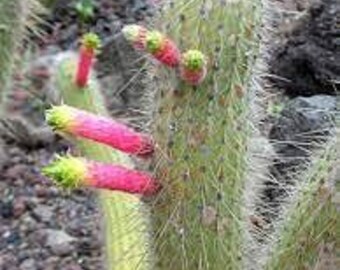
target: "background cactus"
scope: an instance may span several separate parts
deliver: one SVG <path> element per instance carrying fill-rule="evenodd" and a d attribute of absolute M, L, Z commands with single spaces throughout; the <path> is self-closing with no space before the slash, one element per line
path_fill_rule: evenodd
<path fill-rule="evenodd" d="M 150 254 L 149 247 L 149 237 L 147 231 L 149 213 L 147 208 L 138 196 L 125 193 L 117 192 L 99 191 L 99 203 L 102 208 L 105 222 L 104 226 L 106 246 L 107 264 L 107 269 L 149 269 Z M 95 80 L 90 80 L 85 88 L 79 88 L 75 83 L 75 79 L 77 60 L 74 56 L 68 56 L 61 61 L 55 75 L 55 81 L 56 85 L 60 91 L 62 99 L 66 104 L 108 117 L 108 113 L 98 86 Z M 125 155 L 113 150 L 107 146 L 91 142 L 80 138 L 76 140 L 77 147 L 83 155 L 96 161 L 123 164 L 127 167 L 133 167 L 130 159 Z"/>
<path fill-rule="evenodd" d="M 23 40 L 25 36 L 25 30 L 30 29 L 34 31 L 34 21 L 40 20 L 37 13 L 44 11 L 37 1 L 33 0 L 24 1 L 18 0 L 9 1 L 5 0 L 1 0 L 0 3 L 0 76 L 0 83 L 1 87 L 0 92 L 0 104 L 3 103 L 10 83 L 10 79 L 15 61 L 18 60 L 17 56 L 18 50 L 23 44 Z"/>

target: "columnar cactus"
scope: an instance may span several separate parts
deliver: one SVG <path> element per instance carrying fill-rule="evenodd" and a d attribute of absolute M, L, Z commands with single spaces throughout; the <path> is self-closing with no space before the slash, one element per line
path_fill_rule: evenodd
<path fill-rule="evenodd" d="M 243 235 L 244 225 L 243 200 L 244 173 L 246 169 L 245 154 L 249 129 L 246 118 L 247 108 L 247 98 L 239 94 L 239 90 L 247 88 L 249 71 L 247 65 L 252 62 L 251 52 L 254 48 L 254 27 L 257 21 L 257 12 L 256 1 L 238 1 L 231 3 L 227 1 L 183 1 L 179 0 L 164 8 L 160 16 L 159 24 L 165 26 L 162 30 L 177 43 L 182 52 L 176 79 L 161 70 L 152 75 L 158 78 L 156 85 L 158 93 L 154 130 L 155 140 L 159 146 L 154 168 L 163 188 L 153 204 L 153 223 L 156 266 L 161 269 L 243 269 Z M 160 39 L 161 35 L 157 32 L 149 36 L 150 49 Z"/>
<path fill-rule="evenodd" d="M 16 53 L 19 43 L 22 39 L 23 35 L 25 18 L 25 11 L 24 9 L 25 5 L 23 1 L 17 0 L 10 1 L 4 0 L 0 0 L 0 86 L 0 106 L 3 101 L 5 97 L 8 86 L 9 80 L 14 62 Z"/>
<path fill-rule="evenodd" d="M 272 242 L 262 238 L 266 244 L 259 243 L 253 248 L 265 248 L 268 252 L 253 265 L 247 264 L 249 235 L 264 233 L 261 222 L 247 212 L 247 195 L 245 186 L 253 181 L 246 175 L 249 155 L 247 147 L 252 134 L 249 120 L 251 99 L 257 96 L 249 90 L 249 81 L 254 55 L 257 49 L 256 42 L 259 8 L 257 1 L 247 0 L 230 1 L 178 0 L 163 4 L 157 29 L 133 25 L 123 27 L 123 34 L 133 47 L 157 59 L 159 63 L 150 67 L 151 87 L 157 87 L 153 129 L 153 138 L 136 132 L 115 120 L 109 120 L 103 101 L 94 80 L 89 80 L 92 59 L 84 61 L 82 54 L 77 65 L 73 58 L 62 61 L 56 73 L 56 82 L 66 105 L 53 107 L 47 114 L 47 121 L 56 131 L 75 136 L 75 142 L 86 158 L 68 156 L 59 158 L 43 171 L 61 185 L 69 187 L 87 187 L 111 189 L 115 192 L 100 191 L 100 200 L 106 220 L 106 236 L 108 269 L 132 270 L 137 269 L 234 269 L 290 269 L 292 260 L 300 270 L 305 263 L 312 263 L 315 256 L 315 243 L 311 240 L 321 236 L 325 240 L 324 226 L 331 229 L 333 238 L 336 212 L 329 195 L 320 204 L 318 200 L 333 156 L 327 151 L 307 170 L 306 180 L 286 205 L 280 220 L 274 227 L 272 236 L 277 238 Z M 143 172 L 133 169 L 130 160 L 124 153 L 151 158 L 151 172 Z M 301 256 L 293 256 L 299 250 Z"/>
<path fill-rule="evenodd" d="M 76 135 L 75 140 L 77 147 L 86 158 L 64 157 L 58 159 L 44 169 L 45 174 L 55 179 L 57 183 L 71 187 L 76 186 L 85 186 L 95 188 L 100 188 L 99 201 L 103 211 L 107 261 L 107 269 L 120 269 L 124 270 L 137 269 L 149 269 L 151 254 L 148 231 L 149 222 L 148 218 L 149 210 L 141 200 L 142 195 L 153 195 L 159 188 L 152 175 L 147 173 L 134 170 L 129 157 L 118 149 L 135 154 L 144 154 L 152 152 L 151 142 L 146 135 L 141 135 L 120 123 L 109 119 L 109 115 L 105 107 L 105 103 L 100 92 L 99 87 L 94 79 L 87 76 L 80 86 L 75 79 L 79 74 L 79 70 L 84 70 L 80 65 L 83 56 L 76 57 L 68 55 L 58 65 L 54 78 L 56 86 L 60 91 L 64 102 L 68 105 L 56 106 L 49 110 L 47 114 L 47 120 L 52 127 L 66 135 Z M 87 75 L 90 70 L 89 62 L 85 61 Z"/>

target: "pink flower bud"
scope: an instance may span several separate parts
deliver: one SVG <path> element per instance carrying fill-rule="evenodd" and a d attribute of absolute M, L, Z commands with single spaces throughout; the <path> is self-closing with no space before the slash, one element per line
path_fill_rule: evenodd
<path fill-rule="evenodd" d="M 84 35 L 82 42 L 82 46 L 80 50 L 79 59 L 76 76 L 75 81 L 75 82 L 77 86 L 82 88 L 86 86 L 88 82 L 95 55 L 95 50 L 100 46 L 100 42 L 98 36 L 92 33 L 91 33 Z"/>
<path fill-rule="evenodd" d="M 127 25 L 123 27 L 122 32 L 127 41 L 129 41 L 134 48 L 138 50 L 145 50 L 146 42 L 146 37 L 148 30 L 142 26 L 133 24 L 131 25 Z"/>
<path fill-rule="evenodd" d="M 153 32 L 148 32 L 146 36 L 146 50 L 152 55 L 159 61 L 164 64 L 171 67 L 175 67 L 179 65 L 181 57 L 180 51 L 179 50 L 174 42 L 159 32 L 155 31 L 151 31 Z"/>
<path fill-rule="evenodd" d="M 187 83 L 191 85 L 198 85 L 202 83 L 206 76 L 207 72 L 207 68 L 206 57 L 200 51 L 196 50 L 190 50 L 188 51 L 182 55 L 182 59 L 180 67 L 180 75 L 182 79 L 183 80 Z"/>
<path fill-rule="evenodd" d="M 69 156 L 64 157 L 59 157 L 53 162 L 43 169 L 43 173 L 48 177 L 52 178 L 55 182 L 62 186 L 67 188 L 84 187 L 89 187 L 102 189 L 106 189 L 125 192 L 134 194 L 149 195 L 153 195 L 157 193 L 160 188 L 159 184 L 155 180 L 151 175 L 147 173 L 126 168 L 122 166 L 103 163 L 93 161 L 89 161 L 85 159 Z"/>
<path fill-rule="evenodd" d="M 139 133 L 124 124 L 113 120 L 107 117 L 100 116 L 81 110 L 69 106 L 64 105 L 60 106 L 56 106 L 47 111 L 47 115 L 46 116 L 48 124 L 58 131 L 66 132 L 71 134 L 105 144 L 127 153 L 142 156 L 147 156 L 153 153 L 154 149 L 152 139 L 148 135 Z"/>

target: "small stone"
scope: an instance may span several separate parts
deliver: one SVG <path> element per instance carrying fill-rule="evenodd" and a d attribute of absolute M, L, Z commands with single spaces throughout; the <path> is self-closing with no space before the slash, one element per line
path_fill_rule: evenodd
<path fill-rule="evenodd" d="M 74 249 L 73 243 L 74 243 L 76 239 L 67 234 L 65 231 L 55 230 L 48 229 L 47 232 L 47 243 L 46 241 L 47 246 L 51 248 L 52 252 L 56 255 L 61 256 L 69 255 Z"/>
<path fill-rule="evenodd" d="M 8 219 L 12 217 L 13 215 L 13 207 L 12 202 L 1 202 L 0 200 L 0 216 L 3 218 Z"/>
<path fill-rule="evenodd" d="M 35 262 L 34 259 L 27 259 L 25 260 L 21 263 L 19 268 L 21 269 L 19 270 L 37 270 L 37 267 Z"/>
<path fill-rule="evenodd" d="M 51 221 L 51 220 L 53 216 L 53 211 L 51 207 L 46 206 L 42 205 L 38 205 L 33 211 L 33 213 L 34 217 L 38 219 L 40 221 L 47 222 Z"/>
<path fill-rule="evenodd" d="M 23 214 L 25 212 L 26 208 L 26 203 L 24 199 L 22 198 L 18 198 L 14 201 L 13 206 L 13 215 L 16 219 L 17 218 Z"/>

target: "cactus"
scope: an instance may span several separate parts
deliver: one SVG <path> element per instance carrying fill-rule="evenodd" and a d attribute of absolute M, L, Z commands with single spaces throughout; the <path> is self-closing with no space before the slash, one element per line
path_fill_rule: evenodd
<path fill-rule="evenodd" d="M 119 191 L 117 190 L 126 191 L 126 183 L 122 185 L 113 187 L 111 182 L 110 187 L 117 191 L 113 192 L 105 190 L 100 190 L 98 195 L 99 199 L 99 203 L 102 209 L 105 222 L 104 226 L 106 246 L 107 269 L 149 269 L 151 253 L 149 246 L 149 236 L 147 232 L 149 211 L 147 207 L 141 200 L 140 196 Z M 79 60 L 72 55 L 68 55 L 61 60 L 55 72 L 54 81 L 61 94 L 63 100 L 67 105 L 88 111 L 88 113 L 70 108 L 64 105 L 59 108 L 60 115 L 65 117 L 58 118 L 57 108 L 53 114 L 53 107 L 47 117 L 54 128 L 60 129 L 65 132 L 68 127 L 75 127 L 68 120 L 72 119 L 72 113 L 68 115 L 68 112 L 80 112 L 84 115 L 94 119 L 92 113 L 100 115 L 100 120 L 108 116 L 104 101 L 95 79 L 86 76 L 88 79 L 84 84 L 78 85 L 75 79 L 79 73 Z M 127 177 L 136 177 L 130 179 L 143 179 L 140 181 L 145 181 L 149 176 L 136 173 L 132 170 L 133 165 L 129 157 L 121 152 L 113 149 L 109 145 L 95 143 L 94 141 L 84 139 L 83 137 L 76 137 L 75 142 L 82 154 L 93 161 L 89 163 L 97 164 L 97 168 L 101 168 L 100 172 L 107 174 L 109 171 L 119 173 L 121 182 Z M 56 161 L 44 170 L 46 174 L 53 177 L 58 181 L 63 181 L 60 177 L 60 162 Z M 90 184 L 91 187 L 100 185 L 101 188 L 110 188 L 102 173 L 99 173 L 97 180 L 96 185 Z M 105 126 L 108 127 L 106 123 L 112 124 L 109 120 L 105 120 Z M 87 181 L 85 176 L 83 184 L 88 186 Z M 93 139 L 93 132 L 89 139 Z M 125 132 L 130 130 L 125 127 Z M 73 132 L 69 128 L 67 132 Z M 113 180 L 118 181 L 117 177 Z M 108 163 L 112 163 L 111 167 Z"/>
<path fill-rule="evenodd" d="M 5 101 L 10 82 L 13 66 L 15 64 L 17 52 L 25 36 L 25 29 L 28 28 L 35 31 L 34 22 L 40 19 L 39 18 L 36 13 L 42 12 L 43 10 L 39 4 L 39 3 L 34 0 L 29 0 L 25 1 L 17 0 L 10 1 L 4 0 L 0 0 L 0 86 L 1 84 L 0 93 L 0 105 L 1 109 L 4 109 L 2 105 Z"/>
<path fill-rule="evenodd" d="M 85 158 L 71 156 L 59 158 L 44 170 L 47 175 L 55 179 L 58 184 L 69 187 L 85 186 L 110 189 L 114 192 L 100 190 L 99 198 L 104 214 L 108 264 L 107 269 L 133 270 L 138 269 L 287 269 L 300 269 L 315 262 L 318 241 L 337 241 L 338 213 L 332 202 L 333 194 L 324 185 L 329 177 L 329 171 L 338 159 L 333 151 L 339 147 L 334 141 L 327 142 L 325 150 L 314 158 L 306 170 L 295 175 L 304 180 L 282 206 L 279 220 L 273 222 L 270 232 L 261 226 L 261 221 L 251 216 L 251 206 L 257 194 L 250 189 L 253 185 L 252 167 L 257 165 L 249 162 L 252 150 L 248 148 L 256 135 L 252 127 L 258 119 L 252 116 L 254 105 L 262 94 L 255 91 L 251 81 L 253 74 L 254 56 L 257 52 L 257 26 L 259 22 L 260 7 L 258 1 L 244 0 L 229 1 L 199 0 L 188 1 L 178 0 L 165 3 L 160 11 L 156 29 L 151 26 L 147 29 L 136 25 L 123 27 L 123 34 L 135 49 L 143 51 L 156 60 L 149 68 L 150 88 L 156 88 L 154 114 L 153 141 L 109 118 L 98 85 L 94 79 L 89 80 L 93 54 L 77 61 L 72 57 L 62 61 L 56 70 L 55 81 L 66 105 L 54 107 L 47 113 L 47 120 L 52 127 L 73 139 Z M 112 148 L 138 155 L 141 149 L 149 149 L 143 157 L 152 157 L 149 173 L 134 170 L 130 159 L 124 154 Z M 133 147 L 118 143 L 117 138 L 129 137 Z M 265 168 L 259 174 L 265 178 Z M 132 193 L 146 195 L 143 201 L 140 196 Z"/>
<path fill-rule="evenodd" d="M 338 175 L 334 175 L 334 169 L 339 161 L 339 134 L 337 134 L 315 158 L 313 163 L 306 172 L 302 174 L 303 182 L 292 195 L 288 203 L 284 204 L 284 208 L 283 219 L 276 224 L 276 229 L 272 238 L 267 247 L 269 254 L 267 254 L 263 269 L 273 270 L 286 269 L 291 269 L 292 265 L 296 269 L 302 269 L 308 266 L 312 267 L 316 263 L 318 248 L 322 243 L 334 243 L 339 246 L 340 228 L 340 215 L 333 201 L 336 192 L 334 180 L 339 182 Z"/>
<path fill-rule="evenodd" d="M 252 52 L 256 51 L 253 28 L 257 22 L 258 9 L 254 1 L 200 1 L 184 1 L 178 0 L 169 6 L 165 6 L 160 16 L 163 31 L 176 42 L 183 52 L 180 73 L 181 80 L 177 77 L 173 78 L 169 71 L 161 70 L 152 75 L 160 78 L 156 82 L 159 103 L 155 112 L 154 136 L 160 150 L 154 164 L 154 168 L 163 186 L 163 190 L 152 204 L 153 212 L 152 216 L 156 266 L 161 269 L 243 269 L 242 252 L 244 236 L 243 190 L 246 166 L 245 154 L 249 129 L 246 118 L 248 100 L 244 91 L 247 87 L 249 75 L 248 63 L 252 62 Z M 152 37 L 156 40 L 161 35 L 153 33 Z M 192 76 L 188 71 L 199 71 Z"/>

